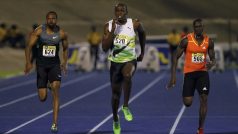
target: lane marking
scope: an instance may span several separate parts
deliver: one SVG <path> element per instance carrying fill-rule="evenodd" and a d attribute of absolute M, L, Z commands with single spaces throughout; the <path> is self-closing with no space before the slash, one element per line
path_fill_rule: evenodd
<path fill-rule="evenodd" d="M 0 108 L 2 108 L 16 103 L 24 100 L 29 99 L 38 95 L 38 93 L 33 93 L 25 96 L 11 101 L 0 105 Z M 83 80 L 87 79 L 95 75 L 96 74 L 92 74 L 85 76 L 72 80 L 68 81 L 64 83 L 62 83 L 61 88 L 62 88 L 69 85 L 77 82 Z"/>
<path fill-rule="evenodd" d="M 72 100 L 67 102 L 60 106 L 60 109 L 64 108 L 75 102 L 87 97 L 88 96 L 93 94 L 103 89 L 104 89 L 110 85 L 109 81 L 108 83 L 106 83 L 96 88 L 95 88 L 88 92 L 80 96 L 75 98 Z M 52 110 L 49 111 L 34 118 L 33 119 L 26 122 L 14 128 L 9 130 L 10 131 L 8 131 L 3 134 L 9 134 L 29 124 L 48 115 L 52 113 L 54 111 Z"/>
<path fill-rule="evenodd" d="M 238 87 L 238 76 L 235 70 L 233 70 L 233 74 L 235 79 L 236 85 L 237 89 Z"/>
<path fill-rule="evenodd" d="M 6 91 L 11 89 L 19 87 L 33 83 L 37 82 L 35 81 L 37 80 L 29 80 L 31 81 L 27 81 L 22 83 L 15 84 L 7 87 L 0 88 L 0 92 Z"/>
<path fill-rule="evenodd" d="M 0 92 L 6 91 L 11 89 L 19 87 L 33 83 L 36 83 L 36 79 L 28 81 L 25 82 L 12 85 L 6 87 L 0 88 Z M 92 75 L 92 74 L 91 73 L 91 75 Z"/>
<path fill-rule="evenodd" d="M 184 112 L 186 107 L 183 105 L 174 123 L 171 129 L 169 134 L 174 134 L 174 133 L 179 122 Z"/>
<path fill-rule="evenodd" d="M 158 82 L 163 78 L 164 78 L 164 77 L 166 73 L 164 73 L 158 77 L 153 81 L 150 83 L 139 92 L 134 96 L 130 99 L 129 104 L 131 103 L 144 93 L 147 91 Z M 111 118 L 112 118 L 112 114 L 109 115 L 97 125 L 88 132 L 87 134 L 91 134 L 93 133 L 101 126 L 105 123 Z M 120 108 L 118 110 L 119 112 L 122 108 L 122 107 L 121 105 Z"/>

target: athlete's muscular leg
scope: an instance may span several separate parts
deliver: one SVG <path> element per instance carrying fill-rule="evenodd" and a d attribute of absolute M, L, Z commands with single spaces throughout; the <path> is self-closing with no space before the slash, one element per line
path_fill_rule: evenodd
<path fill-rule="evenodd" d="M 53 102 L 53 123 L 57 124 L 58 119 L 57 116 L 58 118 L 59 106 L 59 95 L 60 81 L 53 81 L 51 84 L 51 90 L 52 88 L 51 92 L 52 90 Z"/>
<path fill-rule="evenodd" d="M 113 113 L 113 119 L 116 123 L 118 120 L 118 116 L 117 116 L 119 104 L 120 104 L 121 89 L 121 83 L 117 83 L 113 82 L 111 83 L 112 91 L 112 96 L 111 101 Z"/>
<path fill-rule="evenodd" d="M 199 128 L 203 128 L 206 116 L 207 110 L 207 95 L 205 94 L 201 94 L 200 97 L 200 102 L 199 117 Z"/>
<path fill-rule="evenodd" d="M 129 62 L 130 63 L 125 63 L 127 64 L 123 67 L 122 72 L 124 80 L 123 83 L 124 99 L 124 104 L 122 104 L 126 107 L 128 107 L 128 104 L 131 92 L 132 82 L 132 77 L 135 71 L 135 66 L 134 64 Z"/>
<path fill-rule="evenodd" d="M 39 66 L 37 65 L 36 67 L 37 71 L 36 69 L 37 73 L 37 82 L 38 94 L 40 101 L 44 102 L 47 98 L 47 90 L 46 86 L 47 80 L 47 73 L 45 68 L 41 66 Z"/>
<path fill-rule="evenodd" d="M 38 90 L 38 94 L 40 101 L 44 102 L 47 98 L 47 89 L 45 88 L 39 88 Z"/>
<path fill-rule="evenodd" d="M 193 101 L 193 97 L 191 96 L 187 97 L 183 97 L 183 102 L 186 107 L 190 107 L 191 106 Z"/>

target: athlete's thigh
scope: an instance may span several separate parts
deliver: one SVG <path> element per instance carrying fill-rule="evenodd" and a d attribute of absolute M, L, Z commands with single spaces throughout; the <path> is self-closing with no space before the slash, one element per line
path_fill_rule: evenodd
<path fill-rule="evenodd" d="M 193 76 L 193 73 L 188 73 L 184 75 L 183 91 L 183 97 L 187 97 L 194 96 L 195 88 L 195 80 Z"/>
<path fill-rule="evenodd" d="M 36 67 L 37 73 L 37 87 L 38 89 L 42 88 L 46 88 L 47 86 L 48 79 L 47 74 L 48 76 L 47 68 L 44 66 L 37 65 Z"/>
<path fill-rule="evenodd" d="M 199 73 L 199 77 L 197 78 L 196 87 L 197 90 L 200 95 L 203 94 L 204 94 L 208 95 L 209 93 L 210 88 L 210 84 L 209 75 L 207 71 L 202 71 L 200 72 Z"/>
<path fill-rule="evenodd" d="M 121 71 L 123 67 L 123 63 L 119 63 L 111 62 L 110 71 L 110 77 L 111 83 L 113 83 L 117 84 L 122 82 L 123 78 Z"/>
<path fill-rule="evenodd" d="M 49 70 L 48 77 L 48 78 L 50 82 L 51 83 L 55 81 L 61 81 L 61 76 L 62 78 L 61 73 L 61 69 L 59 64 L 54 64 L 56 65 L 52 65 Z"/>
<path fill-rule="evenodd" d="M 124 66 L 123 65 L 122 73 L 124 76 L 128 74 L 131 76 L 133 75 L 136 69 L 137 63 L 134 59 L 133 61 L 126 62 Z"/>

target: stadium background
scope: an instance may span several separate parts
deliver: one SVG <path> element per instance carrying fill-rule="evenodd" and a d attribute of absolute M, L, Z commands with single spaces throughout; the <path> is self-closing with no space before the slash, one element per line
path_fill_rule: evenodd
<path fill-rule="evenodd" d="M 192 0 L 194 1 L 186 0 L 151 0 L 147 1 L 139 0 L 122 0 L 118 1 L 112 0 L 40 0 L 11 0 L 9 1 L 1 0 L 0 17 L 0 21 L 6 23 L 8 27 L 12 24 L 17 24 L 22 32 L 26 35 L 31 31 L 32 24 L 36 23 L 41 24 L 45 22 L 45 15 L 48 11 L 53 10 L 57 12 L 59 17 L 58 19 L 58 23 L 69 35 L 69 40 L 70 44 L 81 44 L 82 42 L 86 42 L 86 36 L 89 31 L 92 24 L 98 26 L 98 31 L 102 33 L 103 25 L 114 16 L 113 11 L 113 6 L 118 2 L 123 2 L 128 5 L 129 17 L 140 19 L 146 30 L 147 36 L 165 37 L 170 32 L 172 28 L 176 28 L 180 32 L 183 26 L 188 26 L 190 31 L 192 30 L 192 20 L 199 17 L 203 18 L 205 21 L 205 31 L 206 33 L 215 35 L 215 43 L 221 45 L 224 50 L 229 53 L 230 48 L 236 48 L 238 35 L 238 15 L 236 14 L 238 11 L 237 7 L 238 1 L 234 0 L 226 0 L 228 1 L 220 0 Z M 24 51 L 22 50 L 5 47 L 0 49 L 0 72 L 1 76 L 8 76 L 22 71 L 24 67 Z M 233 57 L 236 57 L 236 52 L 235 50 Z M 236 60 L 233 66 L 236 67 Z M 230 65 L 226 66 L 230 68 Z"/>

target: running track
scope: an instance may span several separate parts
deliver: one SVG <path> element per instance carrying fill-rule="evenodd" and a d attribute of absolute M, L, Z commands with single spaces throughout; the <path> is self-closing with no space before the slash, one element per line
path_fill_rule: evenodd
<path fill-rule="evenodd" d="M 157 73 L 147 73 L 138 71 L 133 79 L 134 83 L 130 103 L 130 107 L 134 115 L 134 119 L 131 123 L 124 120 L 122 112 L 119 112 L 122 130 L 122 134 L 195 134 L 198 124 L 198 107 L 199 101 L 196 93 L 193 104 L 190 108 L 185 108 L 182 103 L 181 93 L 182 82 L 182 73 L 177 73 L 177 84 L 174 89 L 167 91 L 165 86 L 169 78 L 168 72 L 164 71 Z M 112 120 L 110 99 L 111 97 L 111 91 L 109 81 L 109 74 L 105 72 L 78 73 L 71 72 L 62 80 L 62 87 L 60 91 L 60 97 L 61 107 L 59 118 L 59 130 L 58 134 L 112 134 Z M 16 134 L 51 134 L 50 129 L 52 118 L 51 95 L 48 91 L 48 97 L 45 103 L 40 102 L 36 93 L 35 74 L 31 74 L 27 76 L 22 76 L 0 80 L 0 133 L 5 134 L 9 133 Z M 222 73 L 210 73 L 211 85 L 211 89 L 209 97 L 209 106 L 208 113 L 205 125 L 205 134 L 238 134 L 238 72 L 234 70 L 229 70 Z M 121 105 L 123 99 L 121 97 Z"/>

